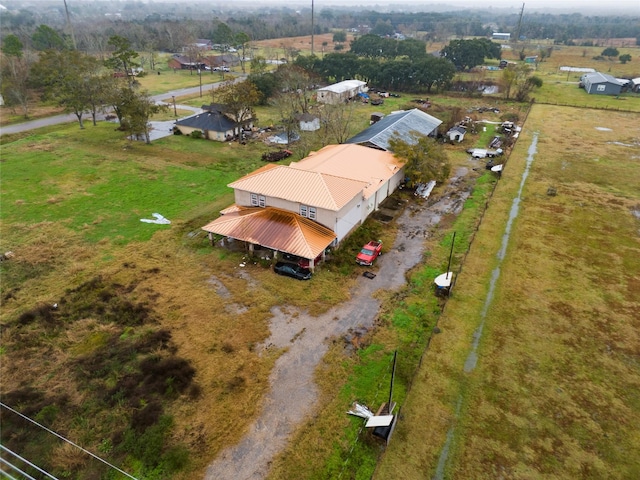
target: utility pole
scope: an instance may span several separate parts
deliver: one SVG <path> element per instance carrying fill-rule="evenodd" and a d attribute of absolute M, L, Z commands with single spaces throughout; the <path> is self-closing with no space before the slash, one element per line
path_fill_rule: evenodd
<path fill-rule="evenodd" d="M 518 23 L 516 33 L 515 43 L 517 43 L 520 37 L 520 33 L 521 29 L 522 21 L 525 5 L 523 2 L 522 8 L 520 14 Z"/>
<path fill-rule="evenodd" d="M 311 55 L 314 55 L 314 28 L 315 30 L 314 23 L 314 0 L 312 0 L 311 7 L 311 26 L 312 30 L 311 35 Z"/>
<path fill-rule="evenodd" d="M 64 0 L 65 11 L 66 15 L 67 24 L 70 31 L 71 36 L 74 50 L 77 50 L 77 46 L 74 34 L 73 28 L 71 24 L 69 12 L 66 0 Z"/>

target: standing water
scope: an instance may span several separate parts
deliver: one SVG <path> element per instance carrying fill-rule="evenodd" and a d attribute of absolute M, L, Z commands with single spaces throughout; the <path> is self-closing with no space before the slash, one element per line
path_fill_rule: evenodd
<path fill-rule="evenodd" d="M 477 351 L 482 335 L 487 313 L 493 298 L 496 284 L 500 276 L 500 266 L 505 257 L 512 226 L 514 219 L 518 216 L 521 197 L 525 182 L 528 176 L 537 148 L 538 133 L 535 133 L 528 151 L 528 155 L 517 195 L 513 200 L 506 227 L 502 239 L 501 247 L 497 254 L 498 264 L 492 273 L 489 288 L 481 314 L 481 320 L 479 325 L 473 333 L 472 347 L 464 364 L 464 372 L 469 373 L 473 371 L 477 365 L 478 357 Z M 433 480 L 444 480 L 444 472 L 450 448 L 454 435 L 455 420 L 459 417 L 462 398 L 460 394 L 456 405 L 454 423 L 447 433 L 446 440 L 440 455 L 435 475 L 434 474 Z"/>

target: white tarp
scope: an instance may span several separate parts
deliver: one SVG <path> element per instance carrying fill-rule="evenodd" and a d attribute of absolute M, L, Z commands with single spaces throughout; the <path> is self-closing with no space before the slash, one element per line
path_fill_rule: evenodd
<path fill-rule="evenodd" d="M 140 219 L 141 222 L 159 224 L 169 224 L 172 222 L 171 221 L 165 218 L 165 217 L 158 213 L 154 213 L 151 215 L 155 218 L 153 219 Z"/>
<path fill-rule="evenodd" d="M 442 288 L 448 287 L 451 285 L 452 279 L 452 272 L 447 272 L 443 274 L 442 274 L 435 278 L 434 283 L 439 287 L 444 287 Z"/>

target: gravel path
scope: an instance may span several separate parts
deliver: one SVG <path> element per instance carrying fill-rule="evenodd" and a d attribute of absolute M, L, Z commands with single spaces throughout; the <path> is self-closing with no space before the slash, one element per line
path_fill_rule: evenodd
<path fill-rule="evenodd" d="M 208 467 L 205 479 L 259 480 L 266 477 L 271 460 L 285 447 L 290 435 L 298 425 L 313 412 L 317 398 L 317 388 L 313 381 L 314 372 L 328 348 L 327 339 L 346 335 L 352 329 L 368 329 L 372 327 L 381 304 L 371 294 L 380 289 L 391 290 L 401 287 L 405 282 L 405 273 L 421 261 L 424 248 L 424 241 L 430 229 L 438 223 L 443 215 L 450 213 L 459 213 L 469 192 L 458 192 L 455 186 L 463 177 L 469 174 L 469 169 L 460 168 L 441 198 L 427 209 L 423 200 L 411 200 L 397 220 L 399 231 L 395 244 L 378 259 L 378 270 L 375 278 L 360 277 L 350 300 L 315 318 L 302 312 L 292 313 L 288 307 L 286 314 L 278 308 L 274 309 L 270 327 L 272 334 L 261 348 L 289 348 L 277 361 L 270 378 L 271 390 L 265 398 L 262 413 L 240 443 L 223 451 Z"/>

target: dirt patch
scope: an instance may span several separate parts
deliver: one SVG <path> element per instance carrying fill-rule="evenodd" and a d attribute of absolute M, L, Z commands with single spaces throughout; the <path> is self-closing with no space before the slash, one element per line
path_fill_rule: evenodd
<path fill-rule="evenodd" d="M 388 205 L 405 208 L 388 209 L 394 212 L 399 232 L 395 242 L 377 261 L 378 270 L 374 278 L 360 277 L 349 301 L 331 309 L 317 318 L 301 310 L 273 308 L 270 326 L 271 335 L 260 348 L 266 351 L 274 348 L 287 349 L 278 359 L 269 379 L 271 388 L 263 403 L 262 413 L 239 444 L 225 450 L 208 468 L 205 479 L 232 478 L 236 480 L 265 478 L 271 461 L 285 447 L 289 437 L 298 425 L 313 413 L 318 394 L 312 376 L 327 351 L 330 339 L 341 338 L 355 348 L 358 342 L 374 325 L 381 304 L 373 294 L 379 290 L 395 290 L 405 283 L 405 274 L 422 260 L 425 239 L 430 229 L 436 227 L 442 216 L 458 211 L 461 199 L 470 195 L 470 191 L 459 192 L 455 199 L 451 193 L 440 199 L 434 197 L 430 206 L 421 199 L 411 197 L 406 201 L 392 200 Z M 472 171 L 461 167 L 453 178 L 456 185 Z M 454 187 L 448 185 L 445 192 Z"/>
<path fill-rule="evenodd" d="M 264 48 L 294 48 L 300 50 L 311 50 L 311 36 L 304 36 L 264 40 L 253 42 L 253 46 Z M 333 51 L 337 43 L 333 42 L 333 33 L 314 35 L 314 52 L 323 52 L 328 53 Z M 347 41 L 342 43 L 343 47 L 342 52 L 349 50 L 350 42 L 355 38 L 351 35 L 347 34 Z"/>

